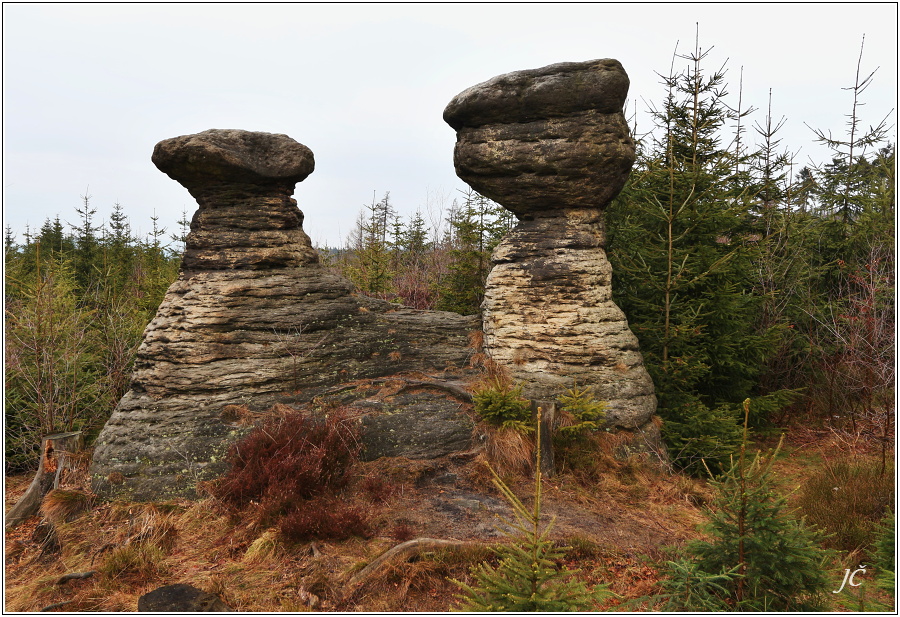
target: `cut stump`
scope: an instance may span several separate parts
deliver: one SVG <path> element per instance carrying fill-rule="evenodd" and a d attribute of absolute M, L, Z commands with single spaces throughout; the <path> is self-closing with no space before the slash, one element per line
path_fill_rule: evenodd
<path fill-rule="evenodd" d="M 63 470 L 72 466 L 70 454 L 78 453 L 84 446 L 84 438 L 81 431 L 54 434 L 43 437 L 41 444 L 41 456 L 35 477 L 26 492 L 12 508 L 5 515 L 5 528 L 9 529 L 15 527 L 38 511 L 45 495 L 52 489 L 58 487 Z"/>

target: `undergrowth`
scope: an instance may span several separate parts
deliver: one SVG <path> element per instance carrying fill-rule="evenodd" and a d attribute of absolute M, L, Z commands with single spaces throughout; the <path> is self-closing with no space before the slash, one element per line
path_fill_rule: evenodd
<path fill-rule="evenodd" d="M 529 401 L 523 397 L 521 385 L 514 385 L 511 380 L 501 375 L 494 375 L 486 379 L 475 391 L 473 395 L 473 402 L 475 411 L 482 420 L 495 427 L 510 428 L 527 433 L 532 431 L 532 416 Z"/>
<path fill-rule="evenodd" d="M 358 462 L 361 447 L 357 425 L 343 408 L 333 408 L 323 417 L 314 417 L 310 414 L 295 410 L 284 411 L 281 415 L 267 418 L 243 439 L 232 447 L 227 459 L 232 467 L 222 479 L 211 486 L 211 494 L 222 502 L 237 510 L 251 506 L 256 507 L 263 524 L 276 525 L 287 539 L 299 541 L 317 538 L 343 539 L 355 535 L 366 537 L 371 534 L 366 511 L 341 497 L 342 490 L 351 482 L 353 466 Z"/>
<path fill-rule="evenodd" d="M 877 532 L 879 523 L 894 503 L 895 488 L 893 468 L 889 468 L 882 474 L 880 461 L 839 459 L 828 462 L 805 482 L 800 492 L 798 503 L 807 520 L 831 534 L 825 541 L 831 547 L 849 551 L 866 548 Z"/>
<path fill-rule="evenodd" d="M 574 576 L 578 571 L 559 566 L 569 549 L 558 546 L 548 538 L 555 520 L 544 526 L 541 521 L 542 476 L 540 458 L 541 432 L 540 428 L 541 412 L 539 407 L 537 421 L 537 438 L 533 506 L 529 509 L 491 468 L 493 482 L 512 508 L 516 520 L 501 519 L 506 526 L 519 532 L 516 534 L 497 528 L 513 542 L 490 547 L 499 560 L 496 567 L 484 561 L 472 568 L 471 573 L 475 580 L 473 585 L 454 580 L 463 592 L 457 596 L 461 600 L 460 609 L 468 611 L 570 611 L 589 610 L 611 595 L 604 583 L 589 589 L 583 581 Z"/>

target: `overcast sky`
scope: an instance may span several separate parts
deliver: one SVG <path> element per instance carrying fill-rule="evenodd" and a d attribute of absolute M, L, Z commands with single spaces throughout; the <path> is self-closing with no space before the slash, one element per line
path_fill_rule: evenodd
<path fill-rule="evenodd" d="M 99 220 L 107 219 L 113 203 L 121 203 L 135 228 L 146 234 L 154 210 L 171 233 L 185 208 L 190 218 L 197 206 L 186 190 L 156 169 L 149 158 L 157 141 L 214 127 L 285 133 L 313 150 L 317 169 L 294 192 L 314 243 L 336 245 L 347 235 L 362 205 L 390 190 L 391 202 L 404 215 L 446 207 L 465 185 L 455 175 L 451 158 L 456 133 L 442 121 L 442 110 L 456 93 L 496 75 L 566 61 L 617 58 L 632 79 L 628 106 L 641 112 L 664 95 L 656 72 L 668 72 L 676 45 L 681 52 L 692 50 L 698 21 L 702 49 L 712 48 L 706 68 L 713 71 L 726 61 L 733 105 L 743 71 L 743 102 L 761 109 L 750 120 L 763 121 L 770 87 L 773 94 L 773 116 L 788 119 L 780 137 L 801 164 L 826 158 L 807 125 L 842 134 L 853 96 L 843 88 L 853 84 L 864 34 L 863 76 L 880 67 L 863 98 L 862 120 L 875 125 L 897 105 L 897 5 L 893 3 L 699 4 L 26 4 L 3 4 L 3 215 L 21 242 L 26 224 L 37 229 L 48 216 L 77 223 L 76 209 L 87 191 Z M 650 127 L 645 117 L 639 116 L 638 132 Z"/>

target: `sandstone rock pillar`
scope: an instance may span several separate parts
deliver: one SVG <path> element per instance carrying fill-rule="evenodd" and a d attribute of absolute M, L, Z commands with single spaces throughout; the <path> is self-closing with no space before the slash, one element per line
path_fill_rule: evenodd
<path fill-rule="evenodd" d="M 524 384 L 524 391 L 532 399 L 551 400 L 576 383 L 580 386 L 593 386 L 597 395 L 608 403 L 607 424 L 628 429 L 644 426 L 655 411 L 656 398 L 635 337 L 611 296 L 611 267 L 606 257 L 603 210 L 623 187 L 635 159 L 635 150 L 622 110 L 630 81 L 618 60 L 605 59 L 578 63 L 563 63 L 501 75 L 461 92 L 446 107 L 443 118 L 458 132 L 454 160 L 457 175 L 476 190 L 512 211 L 520 221 L 494 251 L 482 309 L 486 353 Z"/>
<path fill-rule="evenodd" d="M 279 402 L 301 407 L 337 384 L 410 371 L 440 372 L 450 367 L 457 369 L 468 364 L 467 334 L 479 326 L 470 318 L 448 313 L 420 311 L 353 294 L 353 284 L 323 267 L 302 226 L 303 216 L 292 196 L 295 184 L 309 175 L 314 167 L 312 151 L 285 135 L 234 130 L 211 130 L 159 142 L 151 158 L 158 168 L 187 188 L 198 202 L 178 279 L 170 286 L 137 351 L 131 383 L 97 439 L 91 470 L 94 490 L 103 496 L 147 500 L 195 496 L 196 482 L 218 476 L 226 470 L 225 457 L 230 445 L 248 429 L 234 421 L 232 405 L 263 412 Z M 471 423 L 455 401 L 437 401 L 420 396 L 406 403 L 362 408 L 367 454 L 430 457 L 469 447 Z M 394 426 L 422 428 L 411 437 Z"/>

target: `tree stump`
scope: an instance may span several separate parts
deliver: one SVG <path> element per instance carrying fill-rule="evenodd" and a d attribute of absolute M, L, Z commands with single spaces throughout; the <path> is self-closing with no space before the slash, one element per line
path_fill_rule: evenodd
<path fill-rule="evenodd" d="M 38 511 L 44 496 L 52 489 L 58 487 L 61 475 L 64 469 L 72 467 L 71 454 L 78 452 L 84 448 L 84 437 L 80 431 L 54 434 L 43 437 L 41 444 L 41 456 L 38 469 L 32 482 L 26 492 L 19 500 L 7 513 L 5 517 L 5 529 L 13 528 Z"/>

